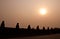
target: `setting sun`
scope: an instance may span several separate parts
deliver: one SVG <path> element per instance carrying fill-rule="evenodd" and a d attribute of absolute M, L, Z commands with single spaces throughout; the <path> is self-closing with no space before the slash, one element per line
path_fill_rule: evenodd
<path fill-rule="evenodd" d="M 41 15 L 45 15 L 47 13 L 46 9 L 42 8 L 39 10 L 39 11 Z"/>

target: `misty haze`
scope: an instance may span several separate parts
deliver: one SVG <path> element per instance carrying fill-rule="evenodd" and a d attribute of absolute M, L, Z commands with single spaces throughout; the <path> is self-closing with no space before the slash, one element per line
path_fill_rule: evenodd
<path fill-rule="evenodd" d="M 60 37 L 60 0 L 0 0 L 0 38 L 1 38 L 5 39 L 4 38 L 8 39 L 6 38 L 11 39 L 30 39 L 28 38 L 33 39 L 60 39 L 59 35 Z"/>

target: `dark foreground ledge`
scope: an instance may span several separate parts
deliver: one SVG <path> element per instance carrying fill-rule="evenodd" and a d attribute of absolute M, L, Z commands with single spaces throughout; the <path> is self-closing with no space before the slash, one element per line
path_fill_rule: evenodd
<path fill-rule="evenodd" d="M 14 28 L 0 28 L 0 38 L 10 38 L 19 37 L 23 37 L 34 36 L 38 36 L 45 35 L 56 34 L 60 34 L 60 28 L 50 29 L 44 30 L 46 29 L 26 29 L 22 28 L 18 29 Z"/>

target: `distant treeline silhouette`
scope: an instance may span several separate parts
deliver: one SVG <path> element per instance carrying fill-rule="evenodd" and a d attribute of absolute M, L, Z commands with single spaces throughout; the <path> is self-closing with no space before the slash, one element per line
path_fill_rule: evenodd
<path fill-rule="evenodd" d="M 19 23 L 16 24 L 16 28 L 13 28 L 5 27 L 5 22 L 3 20 L 0 26 L 0 37 L 19 37 L 32 36 L 42 35 L 55 34 L 60 33 L 60 28 L 53 28 L 49 29 L 49 26 L 46 30 L 44 26 L 43 29 L 40 29 L 38 24 L 37 28 L 36 26 L 36 29 L 32 28 L 31 27 L 29 24 L 27 28 L 19 28 Z"/>

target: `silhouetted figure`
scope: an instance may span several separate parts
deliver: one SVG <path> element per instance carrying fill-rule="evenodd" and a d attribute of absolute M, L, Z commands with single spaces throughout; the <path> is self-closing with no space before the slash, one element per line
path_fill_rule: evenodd
<path fill-rule="evenodd" d="M 2 21 L 1 26 L 1 32 L 4 33 L 6 32 L 4 32 L 5 30 L 5 23 L 6 22 Z"/>
<path fill-rule="evenodd" d="M 49 30 L 49 27 L 46 29 Z"/>
<path fill-rule="evenodd" d="M 39 30 L 39 24 L 36 29 Z"/>
<path fill-rule="evenodd" d="M 49 26 L 48 28 L 47 26 L 47 30 L 46 34 L 50 34 Z"/>
<path fill-rule="evenodd" d="M 45 27 L 43 27 L 43 30 L 45 30 Z"/>
<path fill-rule="evenodd" d="M 50 29 L 53 30 L 53 28 Z"/>
<path fill-rule="evenodd" d="M 6 22 L 2 21 L 1 26 L 1 28 L 4 28 L 5 27 L 5 23 Z"/>
<path fill-rule="evenodd" d="M 31 28 L 29 24 L 28 26 L 28 30 L 32 29 Z"/>
<path fill-rule="evenodd" d="M 16 29 L 19 29 L 19 23 L 16 24 Z"/>

